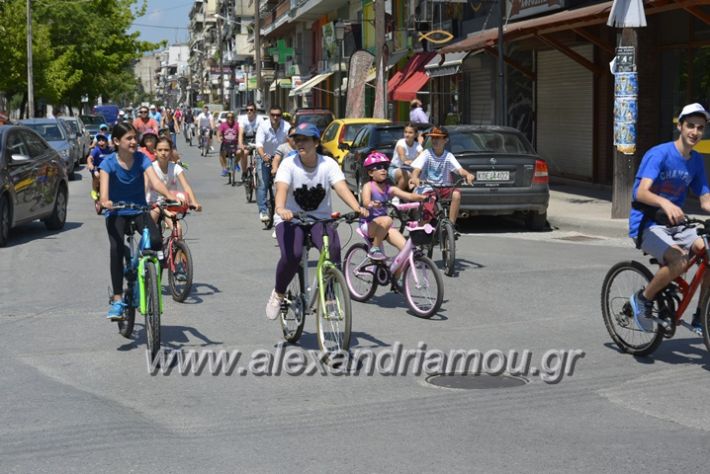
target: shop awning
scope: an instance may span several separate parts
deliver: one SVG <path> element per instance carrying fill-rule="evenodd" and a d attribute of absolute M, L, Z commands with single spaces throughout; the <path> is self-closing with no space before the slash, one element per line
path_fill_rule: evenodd
<path fill-rule="evenodd" d="M 335 72 L 326 72 L 328 73 L 319 74 L 301 84 L 299 87 L 294 88 L 290 91 L 289 96 L 304 95 L 308 93 L 317 85 L 326 79 Z"/>
<path fill-rule="evenodd" d="M 504 39 L 509 40 L 532 34 L 544 34 L 597 24 L 606 23 L 613 2 L 610 1 L 572 10 L 567 10 L 557 13 L 531 19 L 510 23 L 504 26 Z M 443 54 L 466 51 L 473 51 L 496 45 L 498 34 L 497 28 L 491 28 L 471 35 L 460 41 L 442 48 L 438 51 Z M 651 5 L 655 3 L 659 4 L 663 1 L 651 1 Z"/>
<path fill-rule="evenodd" d="M 429 77 L 424 71 L 416 71 L 397 87 L 392 94 L 392 99 L 398 101 L 410 101 L 416 98 L 417 93 L 426 83 L 429 79 Z"/>
<path fill-rule="evenodd" d="M 279 88 L 286 89 L 290 89 L 292 86 L 291 79 L 289 78 L 282 78 L 276 80 L 272 82 L 269 89 L 271 92 L 275 92 L 277 85 Z"/>
<path fill-rule="evenodd" d="M 388 96 L 394 98 L 393 93 L 399 86 L 401 84 L 408 80 L 416 72 L 421 72 L 428 80 L 428 76 L 424 72 L 424 66 L 437 54 L 433 52 L 422 52 L 414 55 L 405 66 L 402 70 L 396 72 L 389 80 L 387 84 L 388 88 Z M 407 100 L 405 99 L 393 99 L 396 100 Z M 426 83 L 426 79 L 422 84 Z"/>
<path fill-rule="evenodd" d="M 437 77 L 453 75 L 459 72 L 464 59 L 469 55 L 470 51 L 459 52 L 444 54 L 436 54 L 424 67 L 425 72 L 430 77 Z"/>

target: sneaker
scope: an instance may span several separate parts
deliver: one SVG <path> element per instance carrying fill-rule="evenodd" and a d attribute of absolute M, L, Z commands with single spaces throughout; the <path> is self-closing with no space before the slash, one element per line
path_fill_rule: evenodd
<path fill-rule="evenodd" d="M 221 177 L 224 177 L 228 175 L 229 173 L 227 169 L 223 169 L 221 172 Z"/>
<path fill-rule="evenodd" d="M 276 239 L 277 238 L 276 233 L 276 232 L 277 231 L 273 230 L 271 235 L 272 239 Z"/>
<path fill-rule="evenodd" d="M 127 305 L 121 300 L 116 301 L 112 301 L 110 304 L 109 310 L 107 315 L 107 319 L 112 320 L 118 320 L 123 319 L 124 315 L 124 311 Z"/>
<path fill-rule="evenodd" d="M 642 294 L 642 290 L 640 290 L 631 296 L 630 301 L 631 306 L 635 323 L 638 328 L 644 331 L 653 331 L 653 316 L 652 312 L 653 308 L 653 302 L 646 299 Z"/>
<path fill-rule="evenodd" d="M 703 332 L 702 324 L 700 320 L 700 310 L 696 309 L 691 322 L 692 330 L 698 335 L 702 336 L 702 330 Z"/>
<path fill-rule="evenodd" d="M 278 296 L 275 290 L 272 290 L 272 292 L 266 306 L 266 317 L 270 320 L 274 320 L 278 318 L 281 310 L 281 304 L 283 299 Z"/>
<path fill-rule="evenodd" d="M 187 277 L 183 270 L 179 270 L 174 273 L 175 280 L 179 282 L 185 282 L 187 281 Z"/>
<path fill-rule="evenodd" d="M 368 257 L 372 260 L 377 261 L 382 261 L 386 259 L 386 257 L 382 251 L 379 247 L 375 246 L 370 249 L 368 253 Z"/>
<path fill-rule="evenodd" d="M 99 195 L 97 191 L 93 190 L 92 190 L 90 194 L 92 199 L 95 201 L 98 201 L 99 199 Z"/>
<path fill-rule="evenodd" d="M 269 221 L 269 216 L 268 214 L 264 212 L 260 212 L 259 217 L 260 215 L 260 221 L 263 223 L 265 223 Z"/>
<path fill-rule="evenodd" d="M 247 178 L 247 176 L 246 172 L 242 172 L 240 180 L 242 181 L 240 182 L 245 182 Z"/>

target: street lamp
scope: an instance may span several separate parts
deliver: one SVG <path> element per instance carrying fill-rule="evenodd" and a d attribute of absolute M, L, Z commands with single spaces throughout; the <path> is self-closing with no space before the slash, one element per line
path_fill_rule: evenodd
<path fill-rule="evenodd" d="M 337 99 L 338 117 L 344 117 L 343 96 L 343 85 L 342 62 L 342 51 L 345 27 L 344 23 L 339 20 L 334 25 L 336 39 L 338 46 L 338 85 L 338 94 Z"/>

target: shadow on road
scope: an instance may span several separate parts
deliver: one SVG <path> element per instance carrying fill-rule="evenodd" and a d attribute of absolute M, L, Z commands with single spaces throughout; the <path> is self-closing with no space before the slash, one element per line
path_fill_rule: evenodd
<path fill-rule="evenodd" d="M 37 240 L 56 240 L 58 234 L 75 229 L 79 228 L 84 224 L 81 222 L 66 222 L 62 229 L 54 231 L 48 231 L 42 222 L 36 221 L 28 224 L 24 224 L 12 229 L 9 236 L 7 247 L 12 247 L 28 243 Z"/>
<path fill-rule="evenodd" d="M 161 325 L 160 331 L 161 339 L 161 344 L 164 348 L 175 349 L 179 349 L 193 347 L 205 347 L 213 345 L 220 345 L 224 342 L 212 340 L 195 328 L 186 326 L 181 326 Z M 146 345 L 145 325 L 136 323 L 132 338 L 129 342 L 117 348 L 117 350 L 123 352 L 132 350 Z M 192 335 L 192 340 L 188 337 Z M 196 342 L 201 340 L 201 344 Z"/>
<path fill-rule="evenodd" d="M 183 304 L 199 304 L 203 303 L 203 296 L 211 296 L 222 292 L 215 286 L 210 284 L 204 283 L 193 283 L 191 292 L 189 296 L 183 302 Z M 168 288 L 168 293 L 170 291 Z"/>
<path fill-rule="evenodd" d="M 357 348 L 365 348 L 388 347 L 391 345 L 367 333 L 357 331 L 351 332 L 350 346 L 351 350 Z M 295 343 L 291 345 L 300 347 L 305 350 L 320 350 L 316 333 L 309 333 L 304 331 L 299 340 Z M 284 344 L 283 340 L 274 344 L 274 347 L 278 347 L 280 344 Z M 286 343 L 287 347 L 290 344 Z"/>
<path fill-rule="evenodd" d="M 417 317 L 420 317 L 410 310 L 405 300 L 405 296 L 402 294 L 398 294 L 391 292 L 374 296 L 367 304 L 373 304 L 373 308 L 389 308 L 393 309 L 398 308 L 405 310 L 407 314 Z M 441 313 L 445 311 L 444 307 L 448 300 L 444 299 L 442 303 L 442 307 L 437 314 L 434 315 L 429 319 L 433 321 L 442 321 L 449 319 Z M 447 278 L 449 277 L 442 276 L 442 278 Z"/>
<path fill-rule="evenodd" d="M 706 349 L 700 337 L 685 337 L 676 339 L 665 339 L 654 353 L 644 357 L 631 356 L 638 362 L 647 365 L 651 365 L 660 362 L 677 365 L 698 365 L 702 367 L 706 370 L 710 371 L 710 353 Z M 617 352 L 623 354 L 617 346 L 611 342 L 606 342 L 604 346 Z"/>

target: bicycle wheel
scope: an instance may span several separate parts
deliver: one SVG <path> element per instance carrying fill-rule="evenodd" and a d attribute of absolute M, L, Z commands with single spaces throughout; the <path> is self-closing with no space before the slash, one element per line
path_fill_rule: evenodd
<path fill-rule="evenodd" d="M 119 332 L 124 338 L 132 338 L 135 320 L 135 314 L 136 308 L 134 304 L 134 293 L 133 289 L 135 285 L 135 281 L 127 281 L 127 285 L 124 291 L 124 301 L 128 302 L 127 306 L 124 313 L 124 319 L 117 321 Z"/>
<path fill-rule="evenodd" d="M 338 351 L 345 351 L 349 349 L 351 330 L 351 303 L 346 281 L 342 273 L 335 266 L 325 269 L 322 281 L 325 297 L 324 303 L 317 296 L 317 305 L 316 322 L 318 342 L 321 350 L 327 354 L 332 354 Z"/>
<path fill-rule="evenodd" d="M 190 293 L 193 280 L 193 264 L 190 249 L 184 240 L 177 240 L 173 242 L 172 251 L 173 264 L 168 266 L 168 280 L 173 299 L 178 302 L 183 302 Z"/>
<path fill-rule="evenodd" d="M 344 261 L 344 273 L 350 295 L 355 301 L 364 302 L 368 301 L 374 294 L 378 285 L 375 275 L 377 267 L 368 257 L 368 246 L 363 243 L 356 243 L 350 247 L 346 253 Z"/>
<path fill-rule="evenodd" d="M 422 255 L 418 255 L 414 257 L 414 266 L 408 266 L 404 274 L 404 292 L 405 298 L 409 307 L 418 317 L 429 318 L 435 314 L 440 308 L 443 301 L 444 288 L 443 284 L 443 280 L 438 269 L 432 260 Z"/>
<path fill-rule="evenodd" d="M 148 349 L 153 360 L 160 350 L 160 293 L 155 265 L 152 261 L 145 261 L 144 289 L 146 296 L 145 329 Z"/>
<path fill-rule="evenodd" d="M 251 203 L 253 200 L 253 194 L 254 190 L 253 183 L 253 173 L 250 167 L 247 172 L 244 184 L 244 187 L 246 195 L 246 199 L 247 203 Z"/>
<path fill-rule="evenodd" d="M 442 258 L 444 265 L 444 272 L 446 276 L 453 276 L 455 269 L 455 231 L 453 225 L 449 220 L 442 223 L 441 232 L 439 239 L 439 244 L 442 254 Z"/>
<path fill-rule="evenodd" d="M 710 294 L 708 294 L 700 305 L 703 340 L 708 351 L 710 351 L 710 328 L 707 326 L 710 322 Z"/>
<path fill-rule="evenodd" d="M 270 230 L 273 226 L 274 222 L 274 198 L 272 197 L 269 199 L 267 199 L 267 211 L 269 218 L 269 219 L 265 224 L 265 228 L 266 230 Z"/>
<path fill-rule="evenodd" d="M 286 293 L 285 299 L 288 309 L 280 312 L 280 322 L 284 338 L 287 342 L 294 343 L 298 341 L 302 334 L 305 322 L 306 308 L 306 296 L 304 290 L 303 270 L 299 267 L 298 273 L 294 279 L 290 283 Z"/>
<path fill-rule="evenodd" d="M 229 171 L 229 182 L 231 186 L 235 186 L 236 184 L 236 178 L 234 158 L 231 155 L 228 163 Z"/>
<path fill-rule="evenodd" d="M 634 320 L 630 299 L 633 294 L 647 285 L 654 275 L 641 263 L 634 261 L 626 261 L 615 264 L 608 272 L 604 280 L 601 293 L 601 300 L 602 312 L 606 328 L 610 335 L 621 351 L 630 353 L 639 356 L 644 356 L 653 352 L 661 342 L 663 335 L 658 324 L 652 322 L 652 329 L 648 331 L 639 328 Z M 659 315 L 659 300 L 655 299 L 653 314 Z"/>

